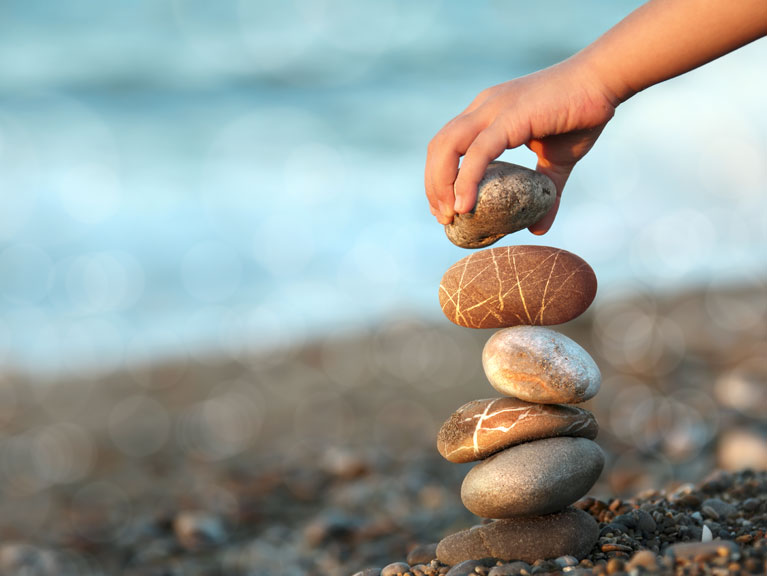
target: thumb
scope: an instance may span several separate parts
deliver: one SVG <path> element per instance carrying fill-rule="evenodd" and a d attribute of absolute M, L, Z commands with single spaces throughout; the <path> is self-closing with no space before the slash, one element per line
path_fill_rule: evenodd
<path fill-rule="evenodd" d="M 549 177 L 555 185 L 556 191 L 556 196 L 554 204 L 548 212 L 537 222 L 528 228 L 530 232 L 536 235 L 542 235 L 549 231 L 555 219 L 559 209 L 562 192 L 572 170 L 572 166 L 554 166 L 548 163 L 544 163 L 539 160 L 536 171 Z"/>

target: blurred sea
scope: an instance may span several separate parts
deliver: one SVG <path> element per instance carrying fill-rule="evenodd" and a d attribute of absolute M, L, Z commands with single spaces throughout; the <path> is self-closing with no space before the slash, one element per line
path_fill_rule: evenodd
<path fill-rule="evenodd" d="M 585 46 L 640 3 L 605 1 L 489 2 L 302 0 L 278 2 L 219 0 L 48 1 L 6 0 L 0 3 L 0 367 L 59 375 L 182 354 L 237 357 L 255 348 L 278 346 L 407 314 L 438 319 L 437 285 L 444 270 L 467 252 L 451 245 L 427 210 L 422 183 L 426 143 L 483 88 L 555 63 Z M 692 73 L 649 90 L 623 106 L 594 149 L 572 175 L 555 228 L 541 239 L 523 231 L 501 242 L 555 245 L 582 255 L 596 270 L 603 298 L 628 286 L 663 292 L 742 281 L 764 283 L 767 272 L 767 74 L 767 42 L 758 42 Z M 533 167 L 531 152 L 509 151 L 502 158 Z"/>

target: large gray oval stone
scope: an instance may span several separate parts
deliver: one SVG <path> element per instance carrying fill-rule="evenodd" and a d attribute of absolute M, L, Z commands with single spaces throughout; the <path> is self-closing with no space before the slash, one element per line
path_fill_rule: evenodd
<path fill-rule="evenodd" d="M 568 404 L 580 403 L 593 397 L 600 390 L 601 374 L 595 362 L 583 348 L 571 339 L 551 329 L 534 326 L 518 326 L 497 331 L 488 341 L 483 349 L 482 360 L 484 371 L 492 386 L 500 393 L 530 402 L 547 404 L 551 403 Z"/>
<path fill-rule="evenodd" d="M 531 563 L 541 559 L 549 559 L 570 554 L 579 559 L 585 557 L 597 541 L 599 534 L 598 524 L 588 513 L 570 507 L 560 512 L 546 516 L 522 517 L 497 521 L 457 533 L 444 538 L 437 547 L 437 555 L 440 561 L 447 564 L 455 564 L 466 560 L 491 557 L 506 561 L 519 560 Z"/>
<path fill-rule="evenodd" d="M 505 518 L 548 514 L 561 510 L 587 493 L 597 480 L 604 466 L 604 454 L 597 444 L 585 438 L 559 437 L 529 442 L 506 449 L 477 464 L 465 477 L 461 489 L 461 499 L 466 508 L 476 515 L 487 518 Z"/>
<path fill-rule="evenodd" d="M 556 196 L 556 188 L 551 179 L 540 173 L 518 165 L 499 161 L 490 162 L 483 178 L 478 185 L 478 195 L 475 207 L 470 213 L 455 215 L 452 223 L 445 226 L 447 237 L 458 246 L 466 248 L 478 248 L 491 245 L 505 235 L 527 228 L 542 218 L 554 204 Z"/>

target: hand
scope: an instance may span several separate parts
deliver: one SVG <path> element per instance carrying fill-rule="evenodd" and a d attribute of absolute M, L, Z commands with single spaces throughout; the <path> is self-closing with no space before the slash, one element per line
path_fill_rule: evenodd
<path fill-rule="evenodd" d="M 425 187 L 432 214 L 443 224 L 451 222 L 455 213 L 467 213 L 475 206 L 478 185 L 489 163 L 504 151 L 524 144 L 538 155 L 537 170 L 551 178 L 557 187 L 557 199 L 551 211 L 529 229 L 536 234 L 544 234 L 550 227 L 556 215 L 562 190 L 574 166 L 591 148 L 608 121 L 613 117 L 617 101 L 586 67 L 573 58 L 550 68 L 485 90 L 459 115 L 443 127 L 429 144 L 425 172 Z M 458 171 L 460 157 L 464 159 Z"/>

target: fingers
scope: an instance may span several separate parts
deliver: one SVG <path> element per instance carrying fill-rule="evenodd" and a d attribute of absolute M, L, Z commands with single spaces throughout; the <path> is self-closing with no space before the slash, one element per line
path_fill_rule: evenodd
<path fill-rule="evenodd" d="M 515 126 L 511 130 L 501 121 L 495 121 L 478 135 L 467 150 L 455 183 L 455 194 L 456 198 L 455 209 L 457 213 L 466 213 L 475 206 L 477 194 L 477 188 L 490 162 L 494 160 L 507 149 L 514 148 L 529 140 L 529 130 L 526 132 Z"/>
<path fill-rule="evenodd" d="M 425 175 L 425 182 L 426 194 L 433 212 L 437 212 L 437 219 L 443 224 L 449 223 L 455 213 L 454 208 L 455 201 L 454 192 L 454 185 L 458 171 L 460 157 L 466 152 L 477 135 L 483 128 L 477 117 L 470 115 L 460 116 L 449 123 L 436 135 L 429 145 L 427 155 Z"/>

